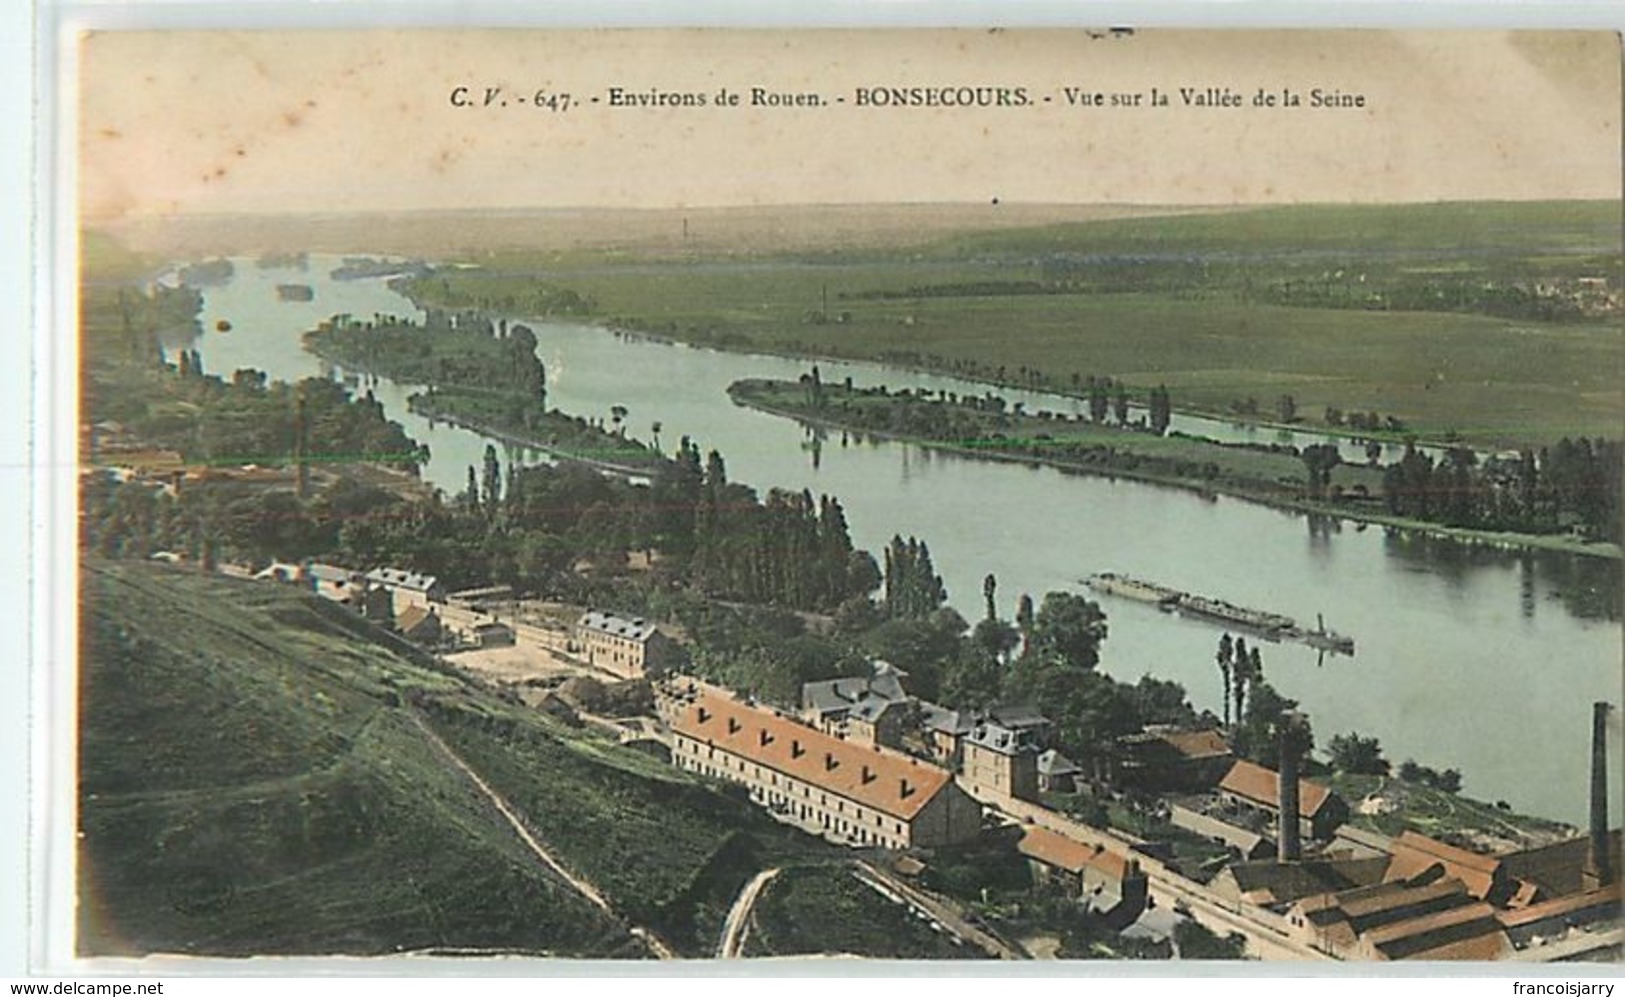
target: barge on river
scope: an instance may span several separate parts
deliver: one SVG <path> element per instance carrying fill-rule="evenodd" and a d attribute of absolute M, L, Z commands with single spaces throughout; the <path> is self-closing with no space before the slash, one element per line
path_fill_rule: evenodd
<path fill-rule="evenodd" d="M 1091 590 L 1154 605 L 1165 611 L 1246 631 L 1270 641 L 1292 640 L 1304 643 L 1319 650 L 1352 655 L 1354 651 L 1353 639 L 1325 628 L 1324 621 L 1320 621 L 1317 629 L 1300 628 L 1294 619 L 1284 615 L 1241 607 L 1221 600 L 1190 593 L 1112 572 L 1101 572 L 1084 580 Z"/>

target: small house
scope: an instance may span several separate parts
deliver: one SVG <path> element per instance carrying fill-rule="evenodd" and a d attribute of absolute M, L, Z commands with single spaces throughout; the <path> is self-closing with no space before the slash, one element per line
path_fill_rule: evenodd
<path fill-rule="evenodd" d="M 681 647 L 661 632 L 655 624 L 642 618 L 629 618 L 599 611 L 589 611 L 577 622 L 574 648 L 590 665 L 624 678 L 659 677 L 676 667 L 681 658 Z"/>
<path fill-rule="evenodd" d="M 419 605 L 410 605 L 401 611 L 396 617 L 396 626 L 401 635 L 416 643 L 428 646 L 438 645 L 444 637 L 443 623 L 433 608 Z"/>
<path fill-rule="evenodd" d="M 1249 761 L 1237 760 L 1218 786 L 1219 798 L 1231 807 L 1260 814 L 1272 820 L 1278 819 L 1280 806 L 1278 773 Z M 1338 828 L 1349 819 L 1348 804 L 1337 794 L 1324 785 L 1300 778 L 1298 785 L 1300 834 L 1306 839 L 1330 841 Z"/>

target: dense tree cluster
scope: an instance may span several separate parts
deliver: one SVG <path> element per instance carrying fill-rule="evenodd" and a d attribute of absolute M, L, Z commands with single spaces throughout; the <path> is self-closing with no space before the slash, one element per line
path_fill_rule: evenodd
<path fill-rule="evenodd" d="M 831 611 L 850 598 L 867 596 L 880 581 L 871 555 L 853 548 L 844 511 L 838 500 L 830 496 L 813 497 L 811 493 L 772 489 L 760 502 L 749 487 L 728 481 L 722 456 L 713 450 L 686 502 L 677 509 L 693 509 L 692 536 L 683 544 L 693 551 L 690 581 L 703 592 L 718 597 L 810 610 Z M 695 445 L 685 439 L 677 460 L 688 468 L 681 480 L 693 484 L 699 452 Z"/>
<path fill-rule="evenodd" d="M 305 336 L 306 345 L 320 355 L 367 372 L 410 384 L 428 384 L 431 398 L 437 393 L 468 394 L 501 400 L 499 415 L 509 424 L 530 428 L 546 411 L 546 372 L 536 353 L 536 335 L 526 326 L 502 319 L 494 322 L 482 312 L 429 310 L 422 323 L 380 313 L 365 321 L 348 315 L 336 315 Z"/>
<path fill-rule="evenodd" d="M 427 275 L 401 282 L 396 289 L 415 301 L 453 310 L 477 309 L 499 311 L 506 314 L 537 317 L 552 315 L 578 316 L 591 314 L 596 308 L 596 301 L 573 290 L 532 279 L 528 276 L 519 280 L 498 278 L 479 274 L 463 274 L 455 284 L 443 275 Z"/>
<path fill-rule="evenodd" d="M 935 612 L 946 602 L 947 594 L 941 578 L 935 573 L 927 544 L 912 537 L 906 540 L 895 535 L 885 551 L 885 561 L 882 606 L 885 615 L 896 618 L 924 618 Z"/>
<path fill-rule="evenodd" d="M 1274 304 L 1307 308 L 1353 309 L 1377 311 L 1455 312 L 1481 314 L 1513 319 L 1555 322 L 1577 321 L 1588 317 L 1585 292 L 1578 284 L 1487 279 L 1479 273 L 1424 278 L 1400 274 L 1373 281 L 1351 267 L 1307 277 L 1278 281 L 1257 292 L 1260 299 Z"/>
<path fill-rule="evenodd" d="M 1466 448 L 1452 448 L 1438 460 L 1410 445 L 1401 460 L 1390 466 L 1384 474 L 1384 494 L 1391 513 L 1461 527 L 1544 533 L 1575 529 L 1601 539 L 1620 540 L 1622 490 L 1625 486 L 1625 454 L 1619 441 L 1563 438 L 1556 446 L 1485 460 Z"/>
<path fill-rule="evenodd" d="M 1230 743 L 1237 755 L 1274 769 L 1279 763 L 1282 716 L 1290 713 L 1297 714 L 1291 730 L 1293 748 L 1304 755 L 1313 749 L 1313 733 L 1307 717 L 1297 713 L 1298 703 L 1277 693 L 1267 682 L 1261 679 L 1251 684 L 1244 717 L 1232 728 Z"/>
<path fill-rule="evenodd" d="M 1426 786 L 1439 791 L 1454 794 L 1460 791 L 1462 784 L 1462 776 L 1460 771 L 1453 768 L 1448 768 L 1441 771 L 1419 764 L 1412 760 L 1407 760 L 1400 765 L 1397 775 L 1401 780 Z"/>
<path fill-rule="evenodd" d="M 1390 770 L 1390 764 L 1383 756 L 1379 741 L 1374 737 L 1362 737 L 1356 731 L 1345 735 L 1333 735 L 1327 748 L 1331 764 L 1336 771 L 1349 774 L 1386 776 Z"/>

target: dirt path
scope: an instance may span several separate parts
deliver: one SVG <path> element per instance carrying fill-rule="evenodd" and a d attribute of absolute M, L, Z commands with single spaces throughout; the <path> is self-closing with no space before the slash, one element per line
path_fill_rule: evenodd
<path fill-rule="evenodd" d="M 741 957 L 741 951 L 745 938 L 749 915 L 766 884 L 780 872 L 780 868 L 771 868 L 758 873 L 742 888 L 730 910 L 724 923 L 717 951 L 717 957 L 723 959 L 736 959 Z"/>
<path fill-rule="evenodd" d="M 618 919 L 625 920 L 593 884 L 571 873 L 543 847 L 503 797 L 498 793 L 425 723 L 419 715 L 412 713 L 412 720 L 436 748 L 486 796 L 508 822 L 525 845 L 551 870 L 590 902 Z M 629 932 L 641 940 L 661 959 L 675 959 L 680 958 L 665 942 L 648 929 L 635 925 L 629 925 Z"/>
<path fill-rule="evenodd" d="M 860 860 L 855 862 L 852 871 L 857 879 L 896 902 L 900 902 L 933 920 L 962 941 L 977 946 L 994 958 L 1008 960 L 1025 960 L 1031 957 L 1025 951 L 1008 944 L 965 920 L 953 907 L 928 895 L 868 862 Z"/>

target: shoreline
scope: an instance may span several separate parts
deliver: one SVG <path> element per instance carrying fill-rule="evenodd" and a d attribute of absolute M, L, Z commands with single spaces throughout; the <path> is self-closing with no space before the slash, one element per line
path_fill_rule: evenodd
<path fill-rule="evenodd" d="M 464 415 L 425 408 L 422 399 L 429 397 L 421 391 L 407 397 L 407 408 L 414 414 L 433 422 L 442 422 L 474 433 L 499 443 L 536 450 L 562 462 L 574 463 L 630 478 L 648 478 L 654 473 L 655 467 L 645 468 L 580 455 L 562 448 L 559 444 L 549 443 Z M 403 388 L 410 385 L 384 373 L 372 370 L 361 364 L 335 356 L 306 344 L 301 345 L 305 351 L 343 369 L 386 380 Z M 657 460 L 664 458 L 658 453 L 649 449 L 648 454 Z M 430 388 L 430 385 L 416 385 L 420 388 Z"/>
<path fill-rule="evenodd" d="M 549 316 L 502 316 L 496 311 L 478 307 L 496 317 L 536 324 L 573 324 L 658 343 L 726 354 L 802 361 L 865 364 L 904 374 L 952 378 L 994 389 L 1024 391 L 1087 404 L 1089 396 L 1052 385 L 1033 386 L 959 371 L 881 357 L 777 348 L 752 341 L 746 349 L 720 342 L 691 339 L 630 326 L 612 319 L 586 315 Z M 1504 442 L 1452 440 L 1411 431 L 1397 432 L 1390 430 L 1362 431 L 1340 427 L 1314 426 L 1306 420 L 1288 423 L 1175 404 L 1170 410 L 1173 414 L 1254 430 L 1299 433 L 1355 443 L 1373 441 L 1388 447 L 1411 443 L 1417 447 L 1445 450 L 1455 447 L 1467 448 L 1481 457 L 1513 446 Z M 404 288 L 391 288 L 421 310 L 430 307 L 422 297 Z M 1148 405 L 1145 400 L 1134 400 L 1130 403 L 1143 411 Z"/>
<path fill-rule="evenodd" d="M 498 428 L 469 417 L 438 411 L 425 411 L 415 402 L 421 395 L 409 396 L 408 405 L 413 413 L 433 422 L 443 422 L 505 444 L 538 450 L 560 461 L 575 463 L 627 477 L 648 477 L 654 472 L 653 468 L 646 469 L 583 456 L 561 449 L 556 445 L 521 436 L 510 430 Z"/>
<path fill-rule="evenodd" d="M 1289 513 L 1324 516 L 1473 547 L 1552 552 L 1617 560 L 1623 559 L 1620 547 L 1605 543 L 1579 543 L 1568 537 L 1482 531 L 1422 522 L 1384 513 L 1365 512 L 1298 499 L 1285 499 L 1239 487 L 1130 469 L 1104 469 L 1085 464 L 987 450 L 886 431 L 862 428 L 751 399 L 744 399 L 730 387 L 729 396 L 736 405 L 802 423 L 858 435 L 911 444 L 962 457 L 1052 468 L 1063 473 L 1078 473 L 1107 478 L 1121 478 L 1158 486 L 1177 488 L 1207 497 L 1223 495 Z"/>
<path fill-rule="evenodd" d="M 692 340 L 633 328 L 584 316 L 575 316 L 578 324 L 605 330 L 618 335 L 639 337 L 663 344 L 737 355 L 815 362 L 866 364 L 904 374 L 951 378 L 996 389 L 1030 392 L 1087 404 L 1087 395 L 1073 393 L 1061 387 L 1024 385 L 968 373 L 874 357 L 847 355 L 772 348 L 753 343 L 747 350 L 722 344 Z M 1500 447 L 1484 442 L 1452 441 L 1409 432 L 1397 433 L 1387 430 L 1371 432 L 1311 425 L 1306 420 L 1288 424 L 1261 418 L 1245 418 L 1235 414 L 1175 405 L 1169 409 L 1173 414 L 1262 431 L 1291 432 L 1350 442 L 1374 441 L 1385 446 L 1401 446 L 1410 442 L 1420 449 L 1447 450 L 1454 447 L 1467 448 L 1481 457 L 1512 446 Z M 1144 400 L 1131 400 L 1131 405 L 1142 411 L 1148 407 Z M 545 317 L 525 320 L 539 323 L 555 321 Z M 1226 445 L 1204 437 L 1190 437 L 1219 445 Z"/>
<path fill-rule="evenodd" d="M 758 402 L 742 402 L 730 387 L 729 398 L 737 405 L 810 424 L 924 446 L 958 456 L 1050 467 L 1065 473 L 1082 473 L 1100 477 L 1119 477 L 1157 486 L 1176 488 L 1209 497 L 1221 494 L 1288 513 L 1320 515 L 1470 547 L 1562 553 L 1608 560 L 1625 560 L 1625 548 L 1604 542 L 1580 542 L 1565 536 L 1483 531 L 1413 520 L 1385 513 L 1359 511 L 1297 499 L 1283 499 L 1250 490 L 1130 469 L 1101 470 L 1092 466 L 995 453 L 881 431 L 866 430 Z M 996 388 L 1032 391 L 1075 400 L 1085 400 L 1058 390 L 1010 385 L 968 375 L 876 359 L 769 349 L 753 343 L 750 349 L 736 349 L 723 344 L 698 342 L 656 332 L 646 331 L 587 316 L 574 316 L 566 322 L 624 337 L 637 337 L 662 344 L 729 354 L 809 361 L 870 364 L 908 374 L 951 377 Z M 1389 440 L 1344 432 L 1298 429 L 1285 424 L 1257 421 L 1244 423 L 1259 428 L 1315 433 L 1338 438 Z M 1434 441 L 1417 436 L 1413 442 L 1419 447 L 1466 446 L 1482 454 L 1471 444 Z M 428 307 L 422 298 L 401 287 L 393 289 L 419 309 Z M 510 321 L 560 324 L 550 316 L 532 317 L 506 315 Z M 1213 420 L 1221 417 L 1203 411 L 1174 407 L 1171 411 Z M 1192 438 L 1213 446 L 1227 446 L 1205 438 Z"/>

